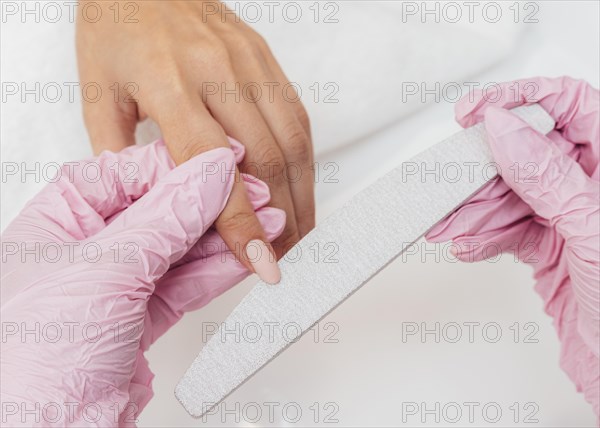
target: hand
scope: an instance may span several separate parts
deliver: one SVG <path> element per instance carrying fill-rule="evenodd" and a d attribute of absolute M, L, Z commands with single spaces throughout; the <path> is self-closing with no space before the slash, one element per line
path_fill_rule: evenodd
<path fill-rule="evenodd" d="M 456 107 L 457 120 L 465 128 L 484 120 L 494 157 L 500 168 L 500 176 L 432 230 L 425 238 L 437 242 L 453 240 L 457 257 L 464 261 L 483 260 L 492 244 L 505 252 L 513 252 L 522 261 L 532 265 L 537 282 L 536 289 L 544 301 L 546 312 L 552 316 L 562 345 L 560 364 L 599 416 L 599 394 L 600 262 L 600 218 L 599 214 L 600 194 L 599 154 L 600 150 L 600 93 L 585 82 L 564 77 L 559 79 L 537 78 L 501 84 L 497 93 L 487 96 L 497 102 L 487 101 L 483 93 L 476 92 L 461 100 Z M 538 102 L 557 121 L 556 129 L 546 136 L 541 135 L 511 113 L 502 109 Z M 515 87 L 528 93 L 514 100 Z"/>
<path fill-rule="evenodd" d="M 143 147 L 135 146 L 116 154 L 105 152 L 94 162 L 100 168 L 88 168 L 92 161 L 64 167 L 59 181 L 50 184 L 29 203 L 2 236 L 2 298 L 3 342 L 0 367 L 2 380 L 0 392 L 4 416 L 10 424 L 76 426 L 96 424 L 100 426 L 133 425 L 136 417 L 151 397 L 151 374 L 142 353 L 187 311 L 201 307 L 248 275 L 249 271 L 234 258 L 211 225 L 223 208 L 233 185 L 234 152 L 224 148 L 209 151 L 175 168 L 163 142 Z M 249 176 L 241 175 L 252 205 L 269 241 L 278 236 L 285 222 L 285 215 L 280 209 L 265 207 L 269 200 L 267 185 Z M 243 147 L 232 141 L 236 159 L 243 159 Z M 140 168 L 131 176 L 131 164 Z M 100 180 L 95 181 L 96 175 L 85 171 L 98 171 Z"/>
<path fill-rule="evenodd" d="M 254 175 L 269 185 L 273 206 L 283 209 L 287 215 L 287 223 L 281 237 L 272 245 L 278 258 L 311 229 L 315 224 L 313 157 L 308 117 L 301 103 L 288 101 L 296 99 L 286 77 L 262 38 L 218 1 L 151 1 L 135 3 L 140 9 L 127 20 L 123 10 L 115 24 L 113 3 L 100 2 L 103 18 L 97 21 L 79 19 L 77 23 L 77 49 L 81 83 L 94 82 L 102 87 L 104 95 L 96 102 L 84 102 L 84 117 L 95 153 L 106 149 L 116 151 L 134 143 L 134 132 L 138 121 L 150 116 L 158 125 L 176 165 L 215 147 L 228 147 L 227 134 L 243 143 L 247 150 L 247 156 L 239 167 L 241 171 Z M 278 282 L 280 273 L 276 262 L 255 267 L 248 260 L 245 249 L 250 240 L 267 240 L 241 183 L 237 180 L 225 209 L 216 222 L 216 227 L 226 243 L 245 265 L 268 282 Z M 267 95 L 274 88 L 272 99 Z M 262 95 L 254 90 L 260 88 Z"/>

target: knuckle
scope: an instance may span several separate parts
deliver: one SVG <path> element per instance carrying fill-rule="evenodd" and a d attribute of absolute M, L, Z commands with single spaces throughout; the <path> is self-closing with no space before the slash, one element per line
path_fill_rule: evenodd
<path fill-rule="evenodd" d="M 206 147 L 200 146 L 202 145 L 197 144 L 197 140 L 186 140 L 180 144 L 178 156 L 180 160 L 185 161 L 189 160 L 198 155 L 199 155 L 207 150 Z"/>
<path fill-rule="evenodd" d="M 231 45 L 239 52 L 245 52 L 257 55 L 262 54 L 266 48 L 268 52 L 268 46 L 264 38 L 254 31 L 250 30 L 251 31 L 232 32 L 227 38 Z"/>
<path fill-rule="evenodd" d="M 266 41 L 261 35 L 256 32 L 253 31 L 252 34 L 251 38 L 255 46 L 259 49 L 264 52 L 270 52 L 270 49 L 267 42 Z"/>
<path fill-rule="evenodd" d="M 266 41 L 262 36 L 255 32 L 252 38 L 255 52 L 263 58 L 273 57 L 270 47 Z"/>
<path fill-rule="evenodd" d="M 179 141 L 177 145 L 178 156 L 182 161 L 186 161 L 211 149 L 212 145 L 207 141 L 211 141 L 202 135 L 195 134 L 193 137 L 187 137 Z"/>
<path fill-rule="evenodd" d="M 291 123 L 284 127 L 283 134 L 284 142 L 283 140 L 282 145 L 289 161 L 300 163 L 303 166 L 310 162 L 310 156 L 309 149 L 310 141 L 303 127 L 298 123 Z"/>
<path fill-rule="evenodd" d="M 292 227 L 286 227 L 282 233 L 278 238 L 276 243 L 280 250 L 284 253 L 288 251 L 300 240 L 300 236 L 297 228 L 295 225 Z"/>
<path fill-rule="evenodd" d="M 310 229 L 314 228 L 316 222 L 315 209 L 314 205 L 309 205 L 300 208 L 296 206 L 296 214 L 298 221 L 302 222 Z"/>
<path fill-rule="evenodd" d="M 249 37 L 245 35 L 236 33 L 228 37 L 229 41 L 236 51 L 242 53 L 255 53 L 257 49 L 257 46 L 254 41 Z"/>
<path fill-rule="evenodd" d="M 285 163 L 283 155 L 277 145 L 269 139 L 266 138 L 258 143 L 253 157 L 257 163 L 259 179 L 269 182 L 278 182 L 283 176 L 283 172 L 285 167 Z"/>
<path fill-rule="evenodd" d="M 219 141 L 226 141 L 224 133 L 220 130 L 206 129 L 200 129 L 178 135 L 174 135 L 172 140 L 167 140 L 167 145 L 176 163 L 182 163 L 196 156 L 214 148 L 223 146 Z"/>
<path fill-rule="evenodd" d="M 218 229 L 226 234 L 228 233 L 241 231 L 245 234 L 249 233 L 254 230 L 255 230 L 257 221 L 254 213 L 243 211 L 238 211 L 226 216 L 222 215 L 218 221 Z"/>
<path fill-rule="evenodd" d="M 211 38 L 208 43 L 197 46 L 196 49 L 190 50 L 190 62 L 193 67 L 201 67 L 205 68 L 208 66 L 222 66 L 230 62 L 229 52 L 225 42 L 218 38 Z"/>
<path fill-rule="evenodd" d="M 297 103 L 295 107 L 298 120 L 304 129 L 307 134 L 310 135 L 310 131 L 311 127 L 310 120 L 308 113 L 305 108 L 301 103 Z"/>

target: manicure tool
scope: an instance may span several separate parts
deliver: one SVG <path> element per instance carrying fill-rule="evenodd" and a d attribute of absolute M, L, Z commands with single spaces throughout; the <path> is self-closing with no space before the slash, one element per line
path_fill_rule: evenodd
<path fill-rule="evenodd" d="M 462 131 L 435 145 L 397 167 L 360 192 L 316 227 L 287 253 L 296 255 L 279 261 L 282 277 L 278 285 L 258 283 L 220 326 L 220 330 L 233 331 L 241 326 L 257 328 L 256 340 L 241 339 L 233 334 L 215 334 L 206 344 L 175 389 L 176 397 L 192 416 L 199 417 L 208 411 L 293 342 L 286 326 L 295 325 L 305 332 L 363 285 L 435 225 L 467 200 L 498 174 L 486 138 L 484 125 L 480 123 Z M 515 108 L 511 110 L 544 135 L 554 128 L 554 120 L 537 104 Z M 329 262 L 323 257 L 316 259 L 310 249 L 316 246 L 324 253 L 324 246 L 335 249 Z"/>

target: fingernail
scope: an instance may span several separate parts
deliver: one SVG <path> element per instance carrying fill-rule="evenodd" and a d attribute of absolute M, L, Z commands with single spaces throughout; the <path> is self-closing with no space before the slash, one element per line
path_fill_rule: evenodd
<path fill-rule="evenodd" d="M 281 278 L 281 274 L 277 263 L 275 257 L 267 245 L 261 240 L 256 239 L 249 242 L 246 247 L 246 255 L 255 272 L 260 278 L 260 279 L 269 284 L 277 284 Z"/>

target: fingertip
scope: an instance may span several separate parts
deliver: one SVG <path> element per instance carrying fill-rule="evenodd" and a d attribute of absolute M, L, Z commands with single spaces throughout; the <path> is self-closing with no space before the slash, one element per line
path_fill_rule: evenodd
<path fill-rule="evenodd" d="M 245 249 L 246 255 L 254 271 L 259 277 L 263 281 L 268 284 L 274 285 L 280 282 L 281 276 L 281 272 L 278 265 L 271 245 L 258 239 L 254 239 L 248 243 Z"/>
<path fill-rule="evenodd" d="M 453 257 L 458 258 L 459 252 L 456 246 L 453 243 L 450 248 L 450 253 Z"/>
<path fill-rule="evenodd" d="M 463 96 L 455 105 L 455 120 L 464 128 L 472 126 L 481 121 L 481 117 L 476 116 L 481 107 L 483 96 L 483 91 L 476 89 Z"/>
<path fill-rule="evenodd" d="M 285 227 L 286 214 L 284 210 L 272 207 L 264 207 L 256 212 L 258 218 L 264 230 L 267 241 L 271 242 L 281 235 Z"/>
<path fill-rule="evenodd" d="M 463 236 L 452 240 L 448 251 L 453 258 L 461 262 L 470 263 L 485 260 L 485 257 L 482 251 L 483 247 L 480 242 L 480 238 L 473 236 Z"/>
<path fill-rule="evenodd" d="M 452 223 L 451 219 L 446 219 L 435 225 L 430 231 L 426 233 L 424 237 L 427 242 L 434 243 L 439 243 L 444 242 L 448 240 L 443 236 L 444 232 L 448 226 Z"/>
<path fill-rule="evenodd" d="M 261 180 L 249 174 L 241 173 L 241 176 L 243 181 L 250 201 L 255 211 L 256 210 L 265 206 L 269 203 L 271 197 L 269 188 L 267 184 Z"/>
<path fill-rule="evenodd" d="M 227 136 L 228 140 L 231 147 L 235 155 L 235 159 L 236 163 L 237 164 L 241 163 L 245 155 L 245 146 L 234 138 Z"/>

